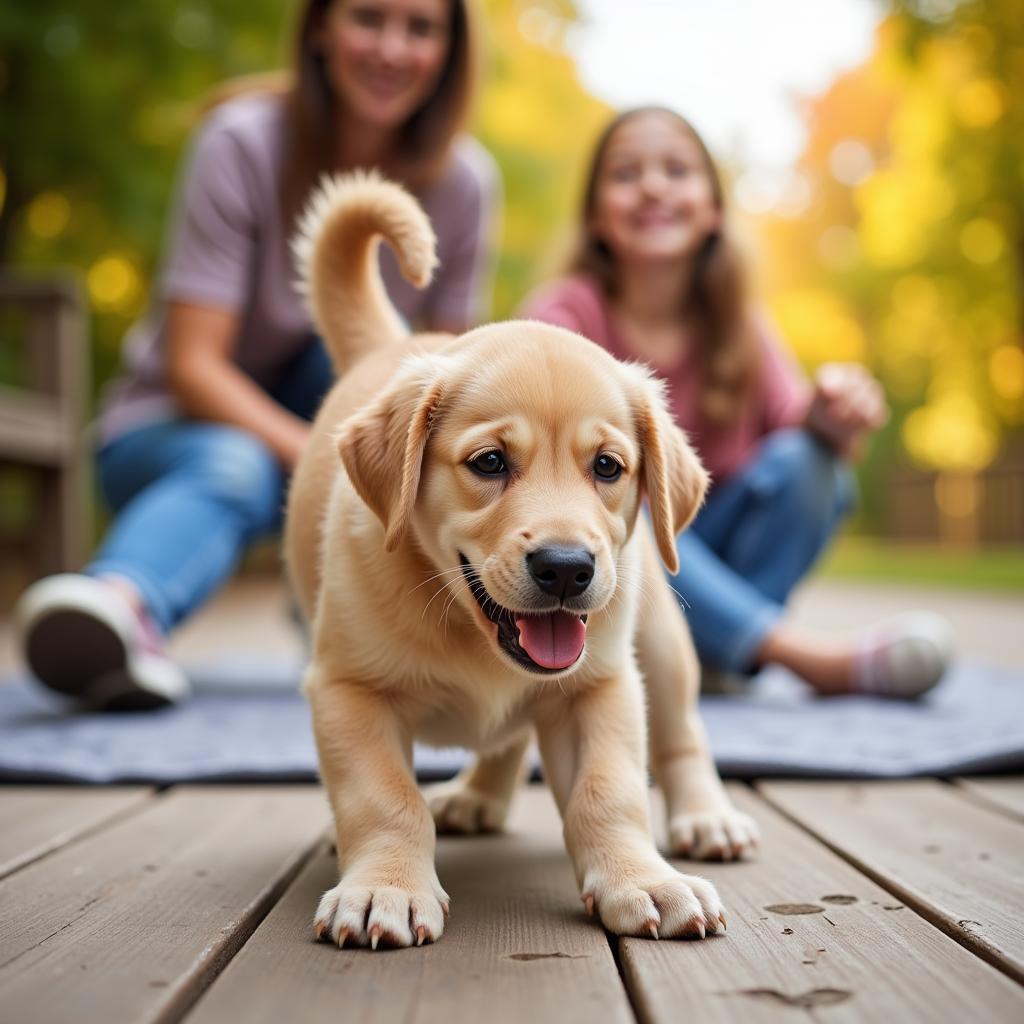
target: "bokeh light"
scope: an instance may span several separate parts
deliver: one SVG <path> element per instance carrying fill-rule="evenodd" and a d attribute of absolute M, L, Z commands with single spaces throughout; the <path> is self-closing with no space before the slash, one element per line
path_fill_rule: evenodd
<path fill-rule="evenodd" d="M 829 167 L 835 179 L 846 186 L 855 186 L 866 180 L 874 170 L 875 164 L 871 151 L 862 141 L 855 139 L 845 139 L 835 145 L 829 155 Z"/>
<path fill-rule="evenodd" d="M 811 366 L 817 366 L 830 361 L 861 361 L 865 356 L 865 341 L 863 330 L 840 297 L 831 290 L 809 288 L 789 290 L 775 297 L 772 307 L 784 336 L 802 361 Z"/>
<path fill-rule="evenodd" d="M 950 392 L 915 410 L 904 421 L 901 433 L 907 450 L 919 463 L 934 468 L 977 470 L 984 468 L 993 460 L 997 450 L 997 434 L 990 417 L 964 392 Z"/>
<path fill-rule="evenodd" d="M 131 309 L 140 294 L 141 288 L 141 279 L 134 263 L 123 256 L 115 254 L 108 254 L 92 264 L 87 273 L 86 281 L 89 294 L 95 309 L 104 312 L 122 313 Z"/>
<path fill-rule="evenodd" d="M 58 192 L 49 191 L 38 194 L 29 204 L 26 215 L 29 229 L 37 238 L 48 239 L 56 238 L 66 229 L 71 217 L 71 206 L 66 197 Z"/>
<path fill-rule="evenodd" d="M 1001 256 L 1005 247 L 1004 234 L 998 224 L 989 218 L 975 218 L 966 224 L 960 233 L 960 245 L 965 258 L 977 264 L 988 265 L 996 262 Z"/>
<path fill-rule="evenodd" d="M 989 376 L 993 390 L 1002 398 L 1008 401 L 1024 401 L 1024 350 L 1018 345 L 1005 344 L 992 351 L 989 361 Z"/>
<path fill-rule="evenodd" d="M 956 94 L 954 108 L 959 121 L 971 128 L 987 128 L 999 120 L 1005 110 L 1004 90 L 1000 82 L 990 78 L 971 80 L 960 88 Z"/>

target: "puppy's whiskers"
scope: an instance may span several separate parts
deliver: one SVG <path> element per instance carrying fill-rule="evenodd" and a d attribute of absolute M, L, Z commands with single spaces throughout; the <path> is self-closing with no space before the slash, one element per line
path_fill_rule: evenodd
<path fill-rule="evenodd" d="M 632 588 L 642 603 L 645 609 L 653 613 L 656 607 L 654 600 L 647 585 L 649 581 L 647 575 L 642 568 L 626 565 L 616 562 L 617 571 L 623 584 Z M 617 587 L 615 597 L 622 601 L 626 600 L 622 591 L 624 587 Z"/>
<path fill-rule="evenodd" d="M 425 617 L 430 606 L 445 590 L 449 590 L 453 596 L 453 600 L 458 597 L 457 585 L 464 577 L 462 565 L 443 569 L 429 577 L 411 590 L 410 594 L 427 584 L 435 581 L 445 576 L 451 576 L 442 586 L 438 588 L 424 607 L 421 617 L 421 622 Z M 449 601 L 442 610 L 441 617 L 444 622 L 453 601 Z M 476 568 L 471 566 L 475 573 Z"/>
<path fill-rule="evenodd" d="M 640 605 L 640 610 L 646 612 L 654 613 L 656 608 L 656 604 L 648 589 L 646 589 L 642 580 L 628 580 L 627 582 L 632 588 Z M 626 600 L 623 596 L 621 599 Z"/>
<path fill-rule="evenodd" d="M 455 588 L 459 581 L 457 577 L 446 582 L 440 587 L 436 591 L 424 607 L 421 617 L 421 621 L 425 618 L 428 610 L 436 598 L 448 590 L 457 597 L 457 591 Z"/>
<path fill-rule="evenodd" d="M 457 592 L 453 592 L 450 598 L 447 602 L 442 612 L 441 621 L 443 629 L 443 635 L 445 639 L 447 639 L 448 629 L 449 613 L 458 596 Z"/>
<path fill-rule="evenodd" d="M 414 587 L 408 592 L 407 597 L 419 589 L 436 580 L 448 575 L 456 575 L 462 572 L 461 566 L 443 569 L 424 579 L 421 583 Z"/>

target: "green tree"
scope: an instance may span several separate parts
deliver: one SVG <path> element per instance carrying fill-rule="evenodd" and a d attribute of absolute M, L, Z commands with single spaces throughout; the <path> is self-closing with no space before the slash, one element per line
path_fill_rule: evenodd
<path fill-rule="evenodd" d="M 77 3 L 72 0 L 35 0 L 4 5 L 0 11 L 0 261 L 28 267 L 73 266 L 87 273 L 94 314 L 93 331 L 97 383 L 109 376 L 123 330 L 145 303 L 147 284 L 156 262 L 174 174 L 184 140 L 195 122 L 201 97 L 219 80 L 274 65 L 285 51 L 292 4 L 271 0 L 149 0 L 142 4 Z"/>

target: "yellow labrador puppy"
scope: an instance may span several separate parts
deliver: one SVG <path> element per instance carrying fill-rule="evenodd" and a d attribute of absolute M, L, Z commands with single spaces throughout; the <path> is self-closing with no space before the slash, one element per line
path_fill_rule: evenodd
<path fill-rule="evenodd" d="M 573 332 L 533 322 L 500 322 L 459 336 L 410 336 L 387 299 L 377 271 L 376 239 L 386 237 L 411 282 L 424 286 L 434 265 L 434 239 L 427 219 L 407 192 L 372 175 L 326 182 L 308 210 L 296 247 L 311 309 L 341 378 L 324 402 L 290 491 L 285 543 L 288 572 L 313 632 L 312 660 L 303 686 L 312 707 L 321 770 L 336 821 L 341 878 L 315 910 L 315 933 L 339 944 L 408 946 L 440 938 L 449 904 L 434 867 L 435 821 L 463 830 L 500 828 L 530 735 L 535 731 L 585 905 L 615 934 L 700 938 L 725 926 L 722 905 L 710 882 L 680 873 L 657 853 L 649 821 L 644 690 L 633 647 L 647 672 L 653 771 L 665 793 L 673 852 L 736 857 L 756 841 L 755 824 L 732 808 L 717 777 L 695 709 L 699 673 L 687 631 L 659 568 L 650 532 L 665 563 L 676 569 L 675 536 L 695 514 L 705 492 L 706 474 L 665 408 L 660 388 L 642 366 L 625 365 Z M 428 803 L 417 788 L 410 762 L 413 740 L 475 748 L 482 759 Z M 640 515 L 646 495 L 653 532 Z"/>

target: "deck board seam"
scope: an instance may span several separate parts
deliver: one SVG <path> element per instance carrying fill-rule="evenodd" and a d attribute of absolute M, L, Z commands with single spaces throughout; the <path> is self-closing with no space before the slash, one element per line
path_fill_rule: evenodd
<path fill-rule="evenodd" d="M 54 840 L 47 840 L 34 849 L 22 855 L 20 860 L 16 858 L 4 865 L 0 865 L 0 881 L 9 878 L 18 872 L 99 833 L 104 830 L 140 813 L 157 800 L 163 799 L 166 792 L 153 788 L 142 794 L 132 803 L 112 811 L 107 815 Z"/>
<path fill-rule="evenodd" d="M 758 790 L 758 795 L 775 810 L 797 827 L 830 850 L 861 873 L 904 902 L 907 907 L 938 930 L 1018 984 L 1024 986 L 1024 972 L 1015 965 L 1002 958 L 1001 953 L 967 931 L 960 930 L 916 895 L 898 882 L 870 866 L 853 853 L 834 843 L 784 807 L 765 792 Z"/>
<path fill-rule="evenodd" d="M 152 1018 L 152 1024 L 177 1024 L 190 1013 L 202 997 L 231 964 L 299 875 L 314 858 L 327 852 L 329 844 L 327 837 L 321 835 L 302 851 L 265 892 L 258 897 L 219 949 L 202 951 L 188 977 L 187 981 Z"/>
<path fill-rule="evenodd" d="M 991 798 L 985 792 L 963 784 L 960 780 L 941 780 L 947 783 L 949 789 L 957 794 L 958 799 L 964 800 L 974 807 L 996 815 L 1004 820 L 1009 820 L 1019 825 L 1024 821 L 1024 816 L 1018 811 Z"/>
<path fill-rule="evenodd" d="M 605 930 L 605 938 L 608 943 L 613 962 L 628 1005 L 633 1018 L 639 1024 L 645 1024 L 650 1019 L 648 1015 L 641 1012 L 641 1008 L 635 998 L 622 961 L 621 952 L 622 937 L 613 934 Z"/>

